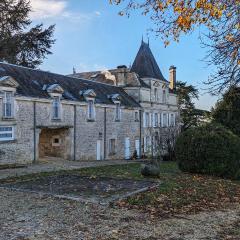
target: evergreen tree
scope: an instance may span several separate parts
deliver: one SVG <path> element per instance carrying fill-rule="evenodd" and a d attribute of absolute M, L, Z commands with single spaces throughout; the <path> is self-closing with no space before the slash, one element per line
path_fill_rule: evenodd
<path fill-rule="evenodd" d="M 5 61 L 11 63 L 34 68 L 41 64 L 46 55 L 51 54 L 50 48 L 54 44 L 55 40 L 53 40 L 54 25 L 49 26 L 48 28 L 44 29 L 42 24 L 37 25 L 31 28 L 30 28 L 32 23 L 29 17 L 29 14 L 31 10 L 30 3 L 28 0 L 1 0 L 0 3 L 0 61 Z"/>
<path fill-rule="evenodd" d="M 212 116 L 215 121 L 222 124 L 223 125 L 239 136 L 240 136 L 240 87 L 231 87 L 229 91 L 226 92 L 223 96 L 222 100 L 221 100 L 216 104 L 215 109 L 212 110 Z"/>

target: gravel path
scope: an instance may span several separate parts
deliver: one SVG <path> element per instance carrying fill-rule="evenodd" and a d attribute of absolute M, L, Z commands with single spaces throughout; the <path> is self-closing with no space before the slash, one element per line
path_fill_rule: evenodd
<path fill-rule="evenodd" d="M 138 212 L 134 210 L 127 210 L 96 205 L 88 205 L 77 202 L 66 200 L 61 200 L 50 197 L 42 197 L 37 194 L 24 193 L 5 190 L 0 190 L 0 240 L 63 240 L 67 239 L 76 240 L 91 240 L 96 239 L 100 240 L 121 239 L 138 239 L 159 240 L 163 239 L 176 240 L 198 240 L 209 239 L 213 240 L 226 239 L 219 236 L 225 226 L 229 226 L 240 221 L 240 205 L 228 210 L 208 213 L 202 213 L 197 215 L 181 216 L 171 219 L 153 221 L 144 213 Z"/>

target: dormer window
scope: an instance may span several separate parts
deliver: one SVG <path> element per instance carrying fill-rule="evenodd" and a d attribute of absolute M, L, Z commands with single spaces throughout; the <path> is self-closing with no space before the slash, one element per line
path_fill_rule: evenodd
<path fill-rule="evenodd" d="M 94 101 L 93 99 L 90 99 L 86 102 L 88 102 L 88 120 L 94 120 L 95 116 Z"/>
<path fill-rule="evenodd" d="M 13 96 L 13 92 L 6 91 L 5 93 L 4 91 L 3 102 L 3 117 L 6 118 L 12 118 L 14 114 L 13 113 L 13 108 L 14 110 L 13 104 L 14 106 Z"/>
<path fill-rule="evenodd" d="M 120 102 L 116 103 L 115 114 L 115 121 L 120 121 L 121 116 L 121 112 L 120 103 L 118 103 Z"/>
<path fill-rule="evenodd" d="M 53 96 L 52 107 L 52 116 L 54 117 L 51 117 L 55 120 L 60 120 L 61 118 L 61 105 L 60 98 L 59 96 L 55 96 L 54 98 Z"/>

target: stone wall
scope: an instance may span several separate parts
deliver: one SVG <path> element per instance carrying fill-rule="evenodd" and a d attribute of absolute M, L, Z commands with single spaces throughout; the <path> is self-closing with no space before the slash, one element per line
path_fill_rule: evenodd
<path fill-rule="evenodd" d="M 10 120 L 6 120 L 2 118 L 3 109 L 2 108 L 3 104 L 2 103 L 2 99 L 0 99 L 0 126 L 14 126 L 14 132 L 15 140 L 11 141 L 4 142 L 0 142 L 0 164 L 4 164 L 8 163 L 12 164 L 17 163 L 29 163 L 33 161 L 33 151 L 34 147 L 33 142 L 33 114 L 31 114 L 33 111 L 33 102 L 21 101 L 22 100 L 15 101 L 15 117 Z"/>
<path fill-rule="evenodd" d="M 130 154 L 132 155 L 135 149 L 135 140 L 139 138 L 139 122 L 135 122 L 135 112 L 139 109 L 127 109 L 122 106 L 121 113 L 121 121 L 115 122 L 115 105 L 103 106 L 97 103 L 95 109 L 96 113 L 96 117 L 95 121 L 88 121 L 87 116 L 87 103 L 76 104 L 76 151 L 75 160 L 96 160 L 97 156 L 97 142 L 101 140 L 102 157 L 104 154 L 104 142 L 106 142 L 106 150 L 105 155 L 106 159 L 124 159 L 124 152 L 125 138 L 130 137 Z M 38 99 L 36 103 L 36 161 L 45 156 L 57 156 L 72 160 L 74 159 L 74 107 L 73 103 L 66 102 L 62 101 L 62 117 L 60 121 L 52 120 L 51 111 L 51 102 L 45 99 Z M 0 142 L 0 164 L 13 163 L 32 163 L 34 159 L 34 106 L 33 101 L 24 98 L 18 97 L 15 102 L 15 117 L 10 121 L 6 121 L 0 118 L 0 125 L 7 126 L 14 126 L 15 137 L 14 141 Z M 57 153 L 60 148 L 52 146 L 52 137 L 59 135 L 63 140 L 62 144 L 64 144 L 65 149 L 62 147 L 58 154 Z M 116 138 L 116 154 L 112 155 L 109 154 L 109 139 Z M 105 106 L 107 119 L 106 126 L 106 140 L 104 140 L 104 112 Z M 2 99 L 0 99 L 0 113 L 2 113 Z"/>

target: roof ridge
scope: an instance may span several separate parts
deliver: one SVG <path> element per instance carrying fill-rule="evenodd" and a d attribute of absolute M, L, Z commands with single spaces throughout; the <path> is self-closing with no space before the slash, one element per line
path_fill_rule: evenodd
<path fill-rule="evenodd" d="M 40 72 L 53 74 L 56 75 L 63 76 L 69 78 L 76 79 L 80 80 L 87 81 L 102 85 L 107 85 L 113 87 L 119 88 L 121 87 L 105 83 L 95 81 L 87 79 L 75 77 L 74 76 L 70 76 L 57 73 L 44 70 L 31 68 L 30 67 L 20 66 L 22 65 L 13 64 L 5 62 L 0 61 L 0 64 L 3 64 L 12 66 L 20 68 L 28 69 L 29 70 L 36 71 Z"/>

